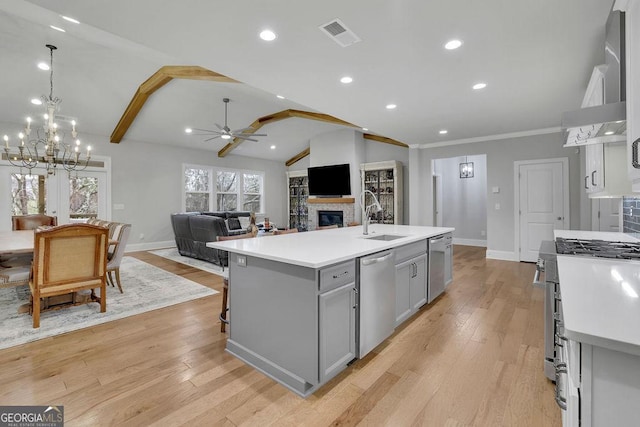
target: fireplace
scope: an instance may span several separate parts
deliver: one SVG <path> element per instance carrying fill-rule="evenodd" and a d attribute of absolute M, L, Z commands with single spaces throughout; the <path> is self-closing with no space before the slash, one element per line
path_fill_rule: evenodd
<path fill-rule="evenodd" d="M 343 227 L 344 224 L 343 219 L 343 211 L 335 210 L 318 210 L 318 226 L 327 226 L 336 224 L 340 227 Z"/>

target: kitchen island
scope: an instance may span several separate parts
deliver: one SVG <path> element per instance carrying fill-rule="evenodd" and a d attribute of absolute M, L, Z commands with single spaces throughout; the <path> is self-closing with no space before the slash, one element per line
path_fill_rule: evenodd
<path fill-rule="evenodd" d="M 227 351 L 299 394 L 308 396 L 345 368 L 354 359 L 363 356 L 361 342 L 369 340 L 370 331 L 364 327 L 363 318 L 378 320 L 392 316 L 389 334 L 393 332 L 394 320 L 402 321 L 407 317 L 396 317 L 398 310 L 396 295 L 400 295 L 398 303 L 403 300 L 405 294 L 412 304 L 409 308 L 411 314 L 427 301 L 428 239 L 452 232 L 453 228 L 374 224 L 369 227 L 369 235 L 363 236 L 361 226 L 221 242 L 210 242 L 208 246 L 229 251 L 229 283 L 230 323 Z M 390 265 L 373 276 L 384 278 L 385 293 L 383 298 L 375 298 L 374 283 L 361 279 L 361 262 L 368 266 Z M 391 264 L 376 263 L 382 259 Z"/>

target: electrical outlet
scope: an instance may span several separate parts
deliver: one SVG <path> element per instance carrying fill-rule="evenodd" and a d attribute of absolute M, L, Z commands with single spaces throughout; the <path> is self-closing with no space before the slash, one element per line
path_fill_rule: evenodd
<path fill-rule="evenodd" d="M 246 267 L 246 265 L 247 261 L 246 256 L 243 256 L 239 255 L 237 259 L 237 263 L 239 267 Z"/>
<path fill-rule="evenodd" d="M 139 240 L 144 240 L 144 235 L 142 232 L 139 236 Z"/>

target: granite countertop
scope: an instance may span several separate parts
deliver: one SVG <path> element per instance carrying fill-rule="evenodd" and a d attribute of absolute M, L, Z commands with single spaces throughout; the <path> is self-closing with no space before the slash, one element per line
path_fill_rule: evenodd
<path fill-rule="evenodd" d="M 557 255 L 565 333 L 567 338 L 585 343 L 633 354 L 640 356 L 640 262 L 590 257 Z"/>
<path fill-rule="evenodd" d="M 207 243 L 208 247 L 220 249 L 235 253 L 267 259 L 312 268 L 320 268 L 337 263 L 432 237 L 453 231 L 454 228 L 398 225 L 370 224 L 368 237 L 362 234 L 362 226 L 340 228 L 262 237 Z M 404 237 L 389 241 L 367 239 L 382 234 L 404 236 Z"/>
<path fill-rule="evenodd" d="M 615 232 L 589 231 L 581 230 L 554 230 L 554 238 L 580 239 L 589 240 L 600 240 L 616 242 L 640 242 L 639 234 Z"/>

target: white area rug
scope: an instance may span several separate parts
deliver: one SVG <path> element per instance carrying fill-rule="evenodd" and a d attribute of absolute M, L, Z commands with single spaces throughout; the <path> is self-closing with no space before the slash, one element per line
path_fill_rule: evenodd
<path fill-rule="evenodd" d="M 107 309 L 105 313 L 100 313 L 100 304 L 92 303 L 43 312 L 41 315 L 40 328 L 36 329 L 32 328 L 32 317 L 28 313 L 18 313 L 19 306 L 29 303 L 29 291 L 27 286 L 0 289 L 0 349 L 14 346 L 142 313 L 218 293 L 214 290 L 156 267 L 134 258 L 125 256 L 122 261 L 120 272 L 123 294 L 115 287 L 107 286 Z"/>
<path fill-rule="evenodd" d="M 175 261 L 187 265 L 222 276 L 225 276 L 227 269 L 224 270 L 220 267 L 212 263 L 180 255 L 177 248 L 168 248 L 154 251 L 150 251 L 150 253 Z"/>

